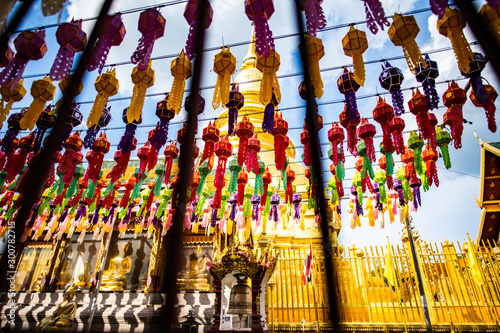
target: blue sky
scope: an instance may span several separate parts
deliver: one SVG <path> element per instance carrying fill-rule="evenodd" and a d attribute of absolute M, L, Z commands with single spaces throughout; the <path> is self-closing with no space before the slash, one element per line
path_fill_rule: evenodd
<path fill-rule="evenodd" d="M 457 151 L 451 148 L 452 170 L 445 170 L 442 160 L 437 162 L 441 186 L 422 194 L 422 207 L 417 213 L 413 213 L 414 225 L 424 240 L 439 242 L 446 238 L 453 241 L 466 239 L 467 231 L 475 239 L 481 212 L 473 198 L 479 194 L 480 152 L 477 139 L 472 135 L 475 129 L 483 141 L 498 141 L 499 136 L 488 131 L 483 109 L 475 108 L 469 100 L 464 106 L 464 117 L 473 123 L 464 125 L 463 148 Z M 168 55 L 173 56 L 153 61 L 153 68 L 156 73 L 156 84 L 147 92 L 160 94 L 170 90 L 172 79 L 170 73 L 170 62 L 184 46 L 189 27 L 182 16 L 184 4 L 163 7 L 161 11 L 167 22 L 164 36 L 156 42 L 152 57 Z M 222 47 L 222 39 L 226 45 L 250 40 L 251 24 L 244 12 L 243 0 L 213 0 L 214 17 L 207 36 L 205 48 Z M 398 242 L 402 225 L 396 222 L 381 229 L 378 225 L 374 228 L 369 227 L 367 218 L 362 218 L 362 227 L 354 230 L 349 229 L 349 217 L 345 209 L 347 200 L 343 201 L 343 227 L 339 240 L 343 245 L 358 244 L 385 244 L 387 235 L 392 242 Z M 320 142 L 327 142 L 327 133 L 332 121 L 338 121 L 338 115 L 343 109 L 342 103 L 334 102 L 344 99 L 335 85 L 341 69 L 324 71 L 322 75 L 325 86 L 323 97 L 318 101 L 325 125 L 320 134 Z M 363 2 L 358 0 L 342 1 L 324 1 L 323 6 L 327 19 L 327 27 L 356 22 L 365 20 Z M 283 96 L 280 108 L 287 109 L 283 114 L 289 124 L 302 124 L 305 112 L 304 103 L 296 92 L 302 77 L 294 76 L 279 80 Z M 326 55 L 320 62 L 320 68 L 325 69 L 351 64 L 353 60 L 342 52 L 341 38 L 349 31 L 346 27 L 321 32 L 317 35 L 323 40 Z M 416 40 L 422 51 L 428 51 L 451 47 L 450 40 L 437 33 L 436 19 L 429 10 L 415 15 L 421 31 Z M 386 29 L 373 36 L 364 23 L 355 27 L 366 32 L 369 46 L 363 56 L 365 60 L 377 61 L 390 57 L 403 55 L 401 48 L 393 46 L 388 37 Z M 140 35 L 137 29 L 138 13 L 123 15 L 127 33 L 121 46 L 112 48 L 108 60 L 108 64 L 127 62 L 137 45 Z M 41 78 L 34 75 L 48 73 L 59 47 L 55 39 L 56 28 L 47 28 L 46 35 L 48 51 L 44 58 L 35 62 L 30 62 L 25 72 L 25 87 L 29 90 L 32 81 Z M 276 10 L 269 23 L 275 37 L 296 33 L 295 15 L 289 1 L 275 1 Z M 301 72 L 297 49 L 298 37 L 276 39 L 276 49 L 280 53 L 282 62 L 278 75 L 292 74 Z M 106 158 L 111 159 L 124 127 L 121 117 L 123 109 L 129 105 L 129 99 L 111 102 L 113 119 L 108 128 L 121 128 L 107 130 L 107 137 L 113 145 Z M 95 17 L 100 7 L 99 1 L 70 0 L 62 15 L 61 21 L 77 18 Z M 437 82 L 460 78 L 460 74 L 452 51 L 434 53 L 431 58 L 439 63 L 440 74 Z M 386 92 L 378 83 L 381 62 L 366 65 L 366 77 L 365 86 L 360 88 L 357 95 L 363 96 Z M 154 111 L 156 103 L 164 96 L 147 97 L 143 112 L 143 123 L 145 127 L 138 131 L 138 139 L 140 146 L 146 141 L 148 132 L 157 121 Z M 86 75 L 82 94 L 77 98 L 86 119 L 96 95 L 93 83 L 97 75 L 95 71 Z M 388 0 L 382 2 L 386 15 L 392 15 L 396 11 L 405 12 L 429 7 L 428 1 L 404 1 Z M 40 8 L 40 1 L 36 1 L 29 15 L 24 21 L 21 28 L 29 28 L 57 23 L 57 16 L 43 17 Z M 120 91 L 114 98 L 131 97 L 133 87 L 130 76 L 133 66 L 129 64 L 115 67 L 120 81 Z M 202 82 L 202 88 L 215 85 L 216 76 L 212 71 L 213 56 L 219 51 L 206 52 Z M 214 111 L 211 106 L 213 89 L 203 89 L 203 95 L 207 103 L 199 128 L 204 127 L 221 112 L 220 108 Z M 390 62 L 402 70 L 405 76 L 402 88 L 410 88 L 419 86 L 406 64 L 405 59 Z M 371 117 L 376 101 L 376 96 L 357 101 L 361 116 Z M 138 5 L 136 0 L 115 0 L 112 12 L 128 10 Z M 231 52 L 236 56 L 238 69 L 247 50 L 247 45 L 231 47 Z M 185 115 L 182 111 L 174 120 L 169 132 L 169 139 L 173 139 Z M 488 64 L 482 75 L 499 90 L 498 80 Z M 416 129 L 415 117 L 407 109 L 404 118 L 408 128 Z M 28 92 L 24 99 L 14 105 L 15 109 L 29 105 L 33 99 Z M 301 130 L 289 131 L 290 136 L 296 144 L 300 142 L 299 137 Z M 435 112 L 440 122 L 446 109 L 442 106 Z M 346 168 L 353 167 L 356 160 L 352 157 L 347 157 Z M 440 97 L 447 88 L 447 84 L 440 84 L 437 89 Z M 85 31 L 90 34 L 93 22 L 89 21 L 83 25 Z M 466 35 L 470 43 L 475 40 L 472 33 L 466 29 Z M 324 160 L 323 165 L 324 170 L 329 170 L 330 160 Z M 405 91 L 405 106 L 411 95 L 411 91 Z M 141 2 L 141 6 L 155 4 L 152 0 Z M 348 169 L 346 176 L 349 180 L 354 173 Z M 459 80 L 459 86 L 464 87 L 467 81 Z M 328 146 L 323 146 L 323 152 L 326 157 Z M 323 178 L 327 181 L 330 175 L 327 171 Z M 344 186 L 350 186 L 351 181 L 346 179 Z M 479 46 L 473 46 L 473 51 L 480 51 Z M 200 139 L 198 144 L 201 148 L 204 144 Z M 303 153 L 297 150 L 297 157 Z M 385 95 L 389 103 L 389 95 Z"/>

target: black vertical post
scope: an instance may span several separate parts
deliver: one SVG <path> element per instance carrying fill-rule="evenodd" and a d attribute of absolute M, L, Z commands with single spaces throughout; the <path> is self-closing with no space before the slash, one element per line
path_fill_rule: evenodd
<path fill-rule="evenodd" d="M 165 326 L 160 327 L 156 327 L 156 331 L 173 331 L 178 322 L 175 311 L 178 290 L 176 283 L 180 262 L 180 256 L 183 246 L 183 223 L 185 216 L 186 206 L 188 199 L 187 193 L 193 177 L 193 151 L 196 144 L 195 139 L 198 118 L 199 90 L 201 78 L 203 59 L 203 48 L 205 36 L 205 26 L 206 12 L 208 5 L 206 0 L 200 0 L 198 10 L 199 16 L 194 38 L 195 52 L 192 81 L 191 80 L 189 103 L 186 104 L 187 116 L 187 125 L 183 143 L 180 147 L 179 164 L 179 181 L 177 185 L 178 198 L 174 215 L 172 219 L 172 225 L 163 240 L 165 245 L 166 252 L 163 256 L 163 261 L 160 279 L 160 293 L 166 293 L 166 303 L 162 310 L 162 319 Z M 172 197 L 173 206 L 175 201 Z"/>
<path fill-rule="evenodd" d="M 308 53 L 306 52 L 305 33 L 304 24 L 300 8 L 300 0 L 295 0 L 296 8 L 297 20 L 300 42 L 303 47 L 302 56 L 303 69 L 307 100 L 306 119 L 311 140 L 311 150 L 313 158 L 312 164 L 314 171 L 312 174 L 319 207 L 320 219 L 320 225 L 322 236 L 322 243 L 323 247 L 325 268 L 327 280 L 329 309 L 329 318 L 335 332 L 339 332 L 339 319 L 338 306 L 334 286 L 333 251 L 329 233 L 330 231 L 326 213 L 327 209 L 322 176 L 322 169 L 320 155 L 320 145 L 318 133 L 318 112 L 313 90 L 309 68 L 310 61 Z"/>

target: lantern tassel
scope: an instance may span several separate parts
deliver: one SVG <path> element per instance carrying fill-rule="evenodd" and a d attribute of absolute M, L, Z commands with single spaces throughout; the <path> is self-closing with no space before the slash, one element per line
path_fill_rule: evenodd
<path fill-rule="evenodd" d="M 70 74 L 71 69 L 73 65 L 75 55 L 75 51 L 71 46 L 66 45 L 65 47 L 61 47 L 58 52 L 55 60 L 51 68 L 49 76 L 53 81 L 57 81 L 61 80 Z"/>
<path fill-rule="evenodd" d="M 111 46 L 113 45 L 113 41 L 105 36 L 99 37 L 99 39 L 92 53 L 91 58 L 87 66 L 87 70 L 90 72 L 98 68 L 98 73 L 101 74 L 110 50 Z"/>
<path fill-rule="evenodd" d="M 390 90 L 394 110 L 396 114 L 396 115 L 401 116 L 404 112 L 404 98 L 401 90 L 399 86 L 396 87 L 398 88 L 391 91 Z"/>
<path fill-rule="evenodd" d="M 427 68 L 427 63 L 426 63 L 416 42 L 414 38 L 406 38 L 402 43 L 404 53 L 409 69 L 415 76 L 417 73 L 418 64 L 421 62 L 423 67 Z"/>
<path fill-rule="evenodd" d="M 439 96 L 437 92 L 435 84 L 435 80 L 427 78 L 422 83 L 423 88 L 425 93 L 427 103 L 430 109 L 436 109 L 438 108 L 439 100 Z"/>
<path fill-rule="evenodd" d="M 265 132 L 269 133 L 273 130 L 274 126 L 274 113 L 275 109 L 274 105 L 271 102 L 267 104 L 265 108 L 262 126 L 262 130 Z"/>
<path fill-rule="evenodd" d="M 87 126 L 89 129 L 93 126 L 97 125 L 106 104 L 110 95 L 105 90 L 101 90 L 96 97 L 94 104 L 91 110 L 87 120 Z"/>
<path fill-rule="evenodd" d="M 24 115 L 19 122 L 19 127 L 22 129 L 26 129 L 33 130 L 34 127 L 38 119 L 38 118 L 43 111 L 45 107 L 46 101 L 43 99 L 38 97 L 34 99 L 27 111 Z"/>
<path fill-rule="evenodd" d="M 6 104 L 3 104 L 2 102 L 2 106 L 0 108 L 0 130 L 3 126 L 3 124 L 7 116 L 10 112 L 12 108 L 14 101 L 11 99 L 9 99 Z M 3 103 L 3 100 L 2 101 Z"/>
<path fill-rule="evenodd" d="M 378 31 L 378 28 L 376 24 L 377 23 L 383 31 L 384 26 L 389 26 L 390 24 L 385 16 L 385 13 L 383 9 L 382 5 L 379 0 L 365 0 L 364 3 L 366 16 L 367 20 L 367 24 L 371 32 L 375 35 Z"/>
<path fill-rule="evenodd" d="M 131 102 L 127 112 L 127 120 L 129 123 L 135 121 L 140 121 L 141 117 L 148 85 L 141 81 L 135 85 L 133 89 L 133 94 Z"/>
<path fill-rule="evenodd" d="M 303 6 L 304 10 L 306 19 L 307 31 L 312 38 L 316 38 L 317 30 L 323 29 L 326 25 L 326 19 L 323 12 L 320 2 L 316 0 L 303 0 Z"/>
<path fill-rule="evenodd" d="M 361 86 L 363 86 L 365 81 L 365 68 L 362 53 L 358 52 L 354 52 L 352 53 L 353 63 L 353 69 L 354 69 L 353 73 L 353 77 L 357 83 Z"/>
<path fill-rule="evenodd" d="M 167 108 L 174 109 L 176 114 L 180 112 L 182 104 L 182 98 L 185 86 L 185 79 L 181 77 L 174 77 L 172 87 L 167 104 Z"/>
<path fill-rule="evenodd" d="M 10 84 L 10 91 L 14 90 L 19 82 L 30 59 L 26 59 L 17 53 L 12 61 L 8 64 L 0 74 L 1 79 L 0 82 L 0 86 L 5 86 Z"/>

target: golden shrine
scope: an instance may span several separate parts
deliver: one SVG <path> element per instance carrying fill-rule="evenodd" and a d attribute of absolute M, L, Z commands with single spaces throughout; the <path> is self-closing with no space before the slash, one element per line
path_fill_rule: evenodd
<path fill-rule="evenodd" d="M 498 264 L 499 204 L 498 191 L 492 190 L 500 185 L 500 152 L 498 144 L 481 143 L 482 155 L 482 189 L 478 205 L 484 210 L 477 246 L 471 241 L 463 244 L 444 241 L 439 244 L 426 242 L 414 233 L 419 265 L 411 259 L 408 231 L 403 229 L 402 243 L 384 247 L 338 246 L 336 237 L 341 230 L 330 219 L 335 280 L 333 291 L 327 288 L 322 240 L 312 211 L 305 212 L 304 231 L 290 219 L 287 229 L 265 221 L 262 226 L 252 230 L 251 234 L 243 232 L 200 229 L 196 232 L 186 231 L 182 266 L 178 276 L 179 304 L 177 316 L 181 318 L 194 308 L 205 323 L 204 331 L 238 331 L 242 330 L 284 332 L 291 331 L 331 331 L 327 292 L 334 292 L 337 298 L 341 329 L 349 332 L 368 331 L 426 331 L 421 293 L 426 296 L 431 322 L 436 330 L 450 332 L 481 331 L 499 331 L 500 291 L 500 268 Z M 90 229 L 85 233 L 53 241 L 44 241 L 43 236 L 26 243 L 18 269 L 19 303 L 26 307 L 18 316 L 24 316 L 22 329 L 34 329 L 26 318 L 38 303 L 43 304 L 46 317 L 62 300 L 62 290 L 72 283 L 79 292 L 75 297 L 78 306 L 73 330 L 83 330 L 88 316 L 88 308 L 96 287 L 94 279 L 102 264 L 104 269 L 98 302 L 102 308 L 95 315 L 103 319 L 92 327 L 92 331 L 131 331 L 130 321 L 140 330 L 149 331 L 158 321 L 153 312 L 163 303 L 162 295 L 158 294 L 160 265 L 164 254 L 161 229 L 121 232 L 115 227 L 109 238 L 109 252 L 105 251 L 108 240 L 107 233 L 99 240 Z M 245 98 L 245 105 L 239 112 L 239 117 L 246 116 L 257 129 L 261 127 L 263 106 L 257 98 L 262 74 L 256 68 L 255 44 L 253 39 L 236 80 Z M 242 314 L 231 314 L 231 289 L 241 283 L 250 288 L 251 309 L 245 319 Z M 261 159 L 275 174 L 272 135 L 258 133 L 262 148 Z M 297 178 L 306 177 L 302 163 L 292 163 L 296 153 L 291 142 L 287 154 Z M 304 283 L 301 278 L 310 246 L 312 250 L 312 282 Z M 222 131 L 226 127 L 227 117 L 222 117 L 214 123 Z M 423 290 L 419 290 L 416 280 L 417 271 L 424 276 Z M 252 282 L 237 282 L 236 272 L 244 274 Z M 131 161 L 126 176 L 133 173 L 137 162 Z M 272 186 L 279 190 L 279 177 L 273 179 Z M 214 182 L 212 173 L 207 179 L 207 184 Z M 3 302 L 0 306 L 4 312 L 7 305 Z M 124 309 L 115 311 L 116 305 Z M 220 116 L 228 116 L 226 110 Z M 296 183 L 306 184 L 302 179 Z"/>

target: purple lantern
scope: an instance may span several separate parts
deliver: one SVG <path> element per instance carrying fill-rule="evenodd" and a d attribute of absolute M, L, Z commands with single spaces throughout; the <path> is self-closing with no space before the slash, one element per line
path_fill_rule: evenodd
<path fill-rule="evenodd" d="M 401 91 L 401 85 L 404 79 L 403 73 L 399 68 L 391 66 L 386 60 L 382 67 L 382 71 L 379 77 L 379 81 L 382 87 L 387 90 L 391 93 L 392 101 L 395 113 L 399 116 L 404 113 L 404 100 L 403 95 Z"/>
<path fill-rule="evenodd" d="M 149 61 L 153 50 L 155 40 L 161 38 L 164 34 L 166 20 L 156 8 L 152 8 L 146 10 L 140 14 L 138 28 L 142 35 L 137 48 L 131 57 L 132 64 L 138 65 L 138 70 L 143 71 L 148 68 Z"/>
<path fill-rule="evenodd" d="M 8 129 L 4 137 L 1 141 L 1 151 L 5 153 L 9 152 L 13 142 L 21 130 L 20 125 L 20 121 L 27 111 L 27 108 L 23 108 L 22 111 L 10 115 L 7 121 L 8 125 Z"/>
<path fill-rule="evenodd" d="M 71 22 L 62 24 L 57 28 L 56 37 L 60 47 L 55 60 L 51 68 L 49 76 L 52 80 L 57 81 L 62 79 L 68 75 L 73 65 L 74 59 L 76 52 L 83 51 L 87 40 L 87 35 L 82 29 L 82 20 L 75 21 L 73 19 Z"/>
<path fill-rule="evenodd" d="M 465 76 L 470 78 L 471 85 L 475 95 L 478 100 L 483 103 L 487 104 L 489 100 L 488 95 L 483 84 L 482 83 L 481 72 L 484 68 L 486 63 L 484 57 L 481 53 L 473 52 L 474 58 L 470 63 L 470 69 L 468 73 L 460 73 Z"/>
<path fill-rule="evenodd" d="M 337 82 L 338 88 L 341 93 L 345 95 L 347 108 L 347 113 L 348 119 L 352 120 L 358 117 L 358 112 L 356 98 L 355 93 L 360 87 L 360 86 L 353 77 L 353 73 L 348 70 L 346 66 L 344 66 L 342 75 L 338 78 Z"/>
<path fill-rule="evenodd" d="M 167 93 L 165 99 L 157 103 L 156 114 L 160 120 L 159 121 L 156 126 L 154 133 L 149 140 L 151 146 L 155 148 L 157 152 L 164 146 L 167 140 L 168 135 L 169 123 L 175 116 L 175 110 L 167 108 L 169 94 Z"/>
<path fill-rule="evenodd" d="M 228 110 L 228 135 L 233 136 L 235 133 L 236 123 L 237 125 L 238 112 L 244 105 L 244 98 L 243 94 L 238 90 L 239 86 L 235 83 L 232 88 L 229 94 L 229 102 L 225 105 Z M 271 123 L 271 131 L 272 129 L 272 124 L 274 120 L 274 107 L 273 111 Z M 267 105 L 266 108 L 267 111 Z M 265 120 L 265 115 L 264 118 Z"/>
<path fill-rule="evenodd" d="M 270 53 L 270 49 L 275 49 L 273 37 L 268 25 L 268 21 L 274 12 L 273 0 L 245 0 L 245 12 L 247 16 L 255 25 L 255 36 L 256 54 L 261 55 L 267 58 Z"/>
<path fill-rule="evenodd" d="M 97 124 L 91 126 L 87 131 L 87 133 L 84 140 L 83 146 L 88 149 L 91 149 L 94 145 L 95 139 L 96 141 L 96 136 L 100 129 L 107 126 L 111 120 L 111 115 L 110 111 L 111 107 L 106 105 L 104 108 L 103 112 L 101 115 Z"/>
<path fill-rule="evenodd" d="M 35 31 L 37 32 L 24 31 L 19 34 L 14 41 L 14 44 L 17 52 L 12 60 L 0 74 L 0 85 L 4 86 L 10 83 L 10 88 L 12 91 L 16 87 L 22 76 L 26 66 L 30 60 L 38 60 L 42 58 L 48 50 L 45 41 L 45 30 Z"/>
<path fill-rule="evenodd" d="M 206 29 L 210 26 L 213 18 L 213 10 L 209 2 L 206 0 L 207 7 L 205 13 L 200 13 L 199 0 L 188 0 L 184 12 L 184 16 L 190 27 L 188 38 L 186 42 L 185 50 L 187 59 L 191 61 L 194 57 L 195 46 L 194 44 L 195 40 L 195 36 L 199 22 L 203 19 L 205 25 L 201 28 Z M 203 14 L 206 17 L 202 17 Z"/>
<path fill-rule="evenodd" d="M 69 137 L 74 127 L 78 126 L 82 123 L 83 117 L 83 115 L 79 109 L 80 105 L 75 102 L 73 102 L 73 103 L 70 109 L 71 109 L 71 114 L 66 120 L 63 126 L 63 133 L 58 151 L 62 150 L 64 144 Z"/>
<path fill-rule="evenodd" d="M 98 39 L 95 45 L 92 53 L 91 58 L 87 66 L 88 72 L 98 69 L 100 75 L 105 64 L 111 46 L 119 46 L 122 42 L 126 33 L 125 27 L 122 21 L 121 13 L 119 13 L 112 16 L 108 16 L 104 30 L 102 36 L 98 37 Z"/>
<path fill-rule="evenodd" d="M 427 67 L 424 67 L 420 61 L 419 65 L 418 65 L 416 77 L 417 81 L 421 82 L 426 96 L 426 100 L 428 105 L 431 110 L 438 108 L 439 101 L 439 97 L 436 88 L 435 84 L 435 80 L 439 75 L 438 67 L 437 62 L 430 60 L 428 54 L 425 55 L 425 60 L 427 64 Z"/>
<path fill-rule="evenodd" d="M 315 38 L 317 34 L 317 30 L 323 29 L 326 25 L 326 20 L 321 4 L 322 1 L 318 0 L 302 0 L 302 8 L 305 13 L 307 29 L 308 34 L 313 38 Z"/>
<path fill-rule="evenodd" d="M 138 121 L 134 120 L 129 123 L 127 117 L 128 108 L 124 108 L 122 119 L 126 126 L 124 135 L 120 139 L 117 149 L 124 153 L 130 153 L 133 149 L 135 133 L 138 125 L 142 123 L 142 114 Z"/>
<path fill-rule="evenodd" d="M 40 115 L 36 123 L 37 127 L 34 144 L 33 145 L 33 150 L 35 154 L 39 151 L 44 136 L 46 131 L 54 126 L 56 120 L 56 116 L 51 113 L 52 105 L 49 104 Z"/>

